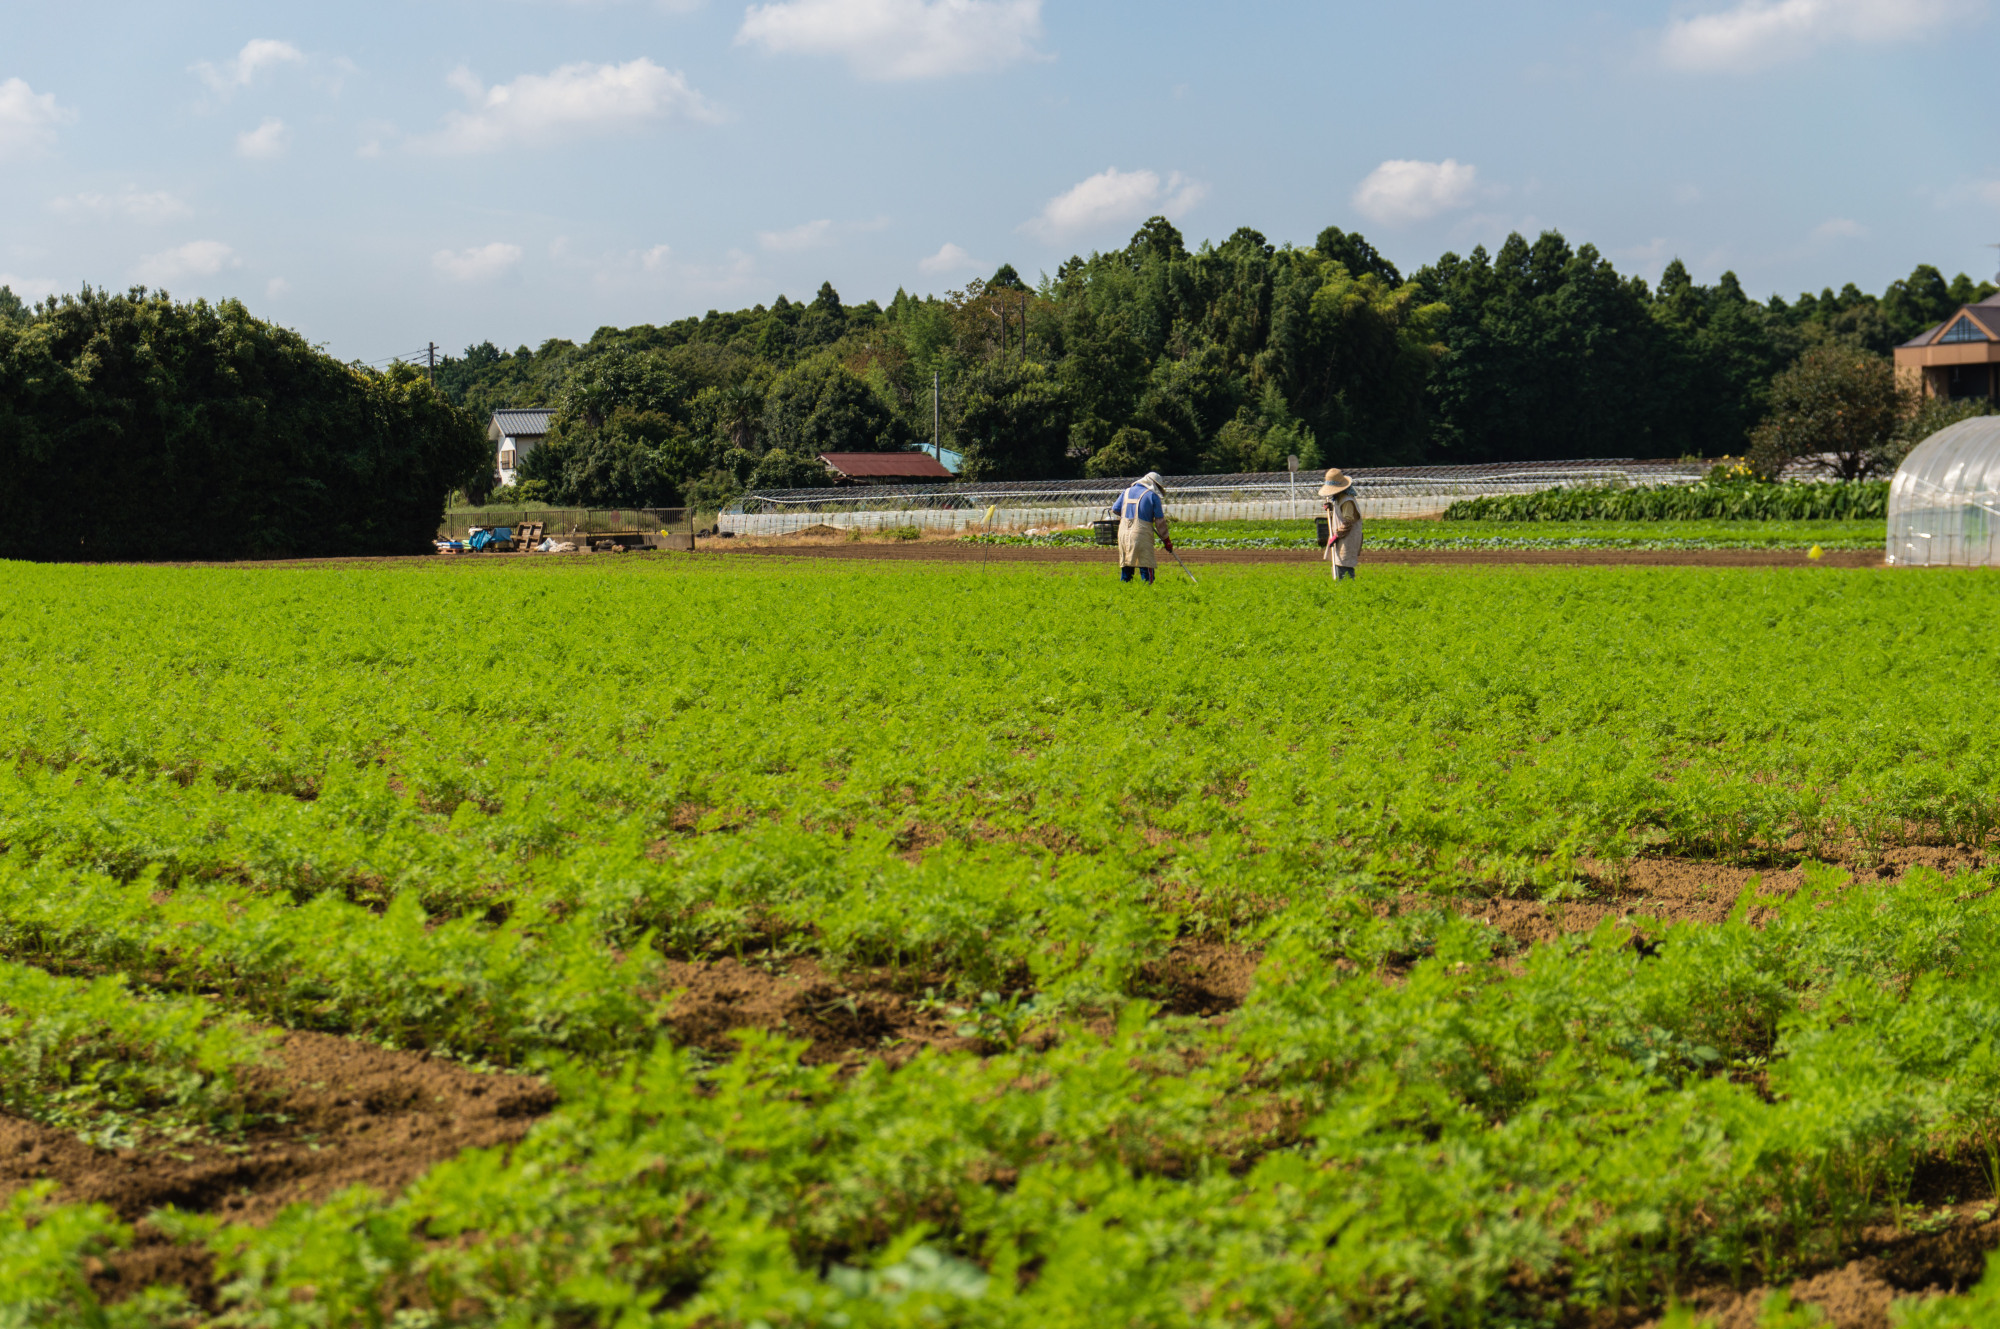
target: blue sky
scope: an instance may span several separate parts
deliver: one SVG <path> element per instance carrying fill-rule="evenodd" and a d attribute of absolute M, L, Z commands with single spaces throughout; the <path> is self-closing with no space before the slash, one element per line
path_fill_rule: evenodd
<path fill-rule="evenodd" d="M 1731 267 L 1758 296 L 1856 282 L 1873 291 L 1922 261 L 1986 276 L 1999 261 L 2000 151 L 1980 111 L 1997 30 L 1988 0 L 1640 0 L 1634 3 L 1124 3 L 1096 0 L 466 0 L 328 5 L 0 1 L 0 279 L 24 294 L 143 282 L 185 297 L 234 295 L 345 358 L 375 360 L 436 342 L 452 350 L 489 337 L 504 346 L 812 294 L 828 278 L 848 301 L 954 287 L 1009 260 L 1031 278 L 1072 253 L 1121 245 L 1144 216 L 1164 210 L 1195 243 L 1249 224 L 1276 242 L 1308 243 L 1328 223 L 1360 230 L 1406 270 L 1451 250 L 1553 226 L 1651 279 L 1676 254 L 1705 282 Z"/>

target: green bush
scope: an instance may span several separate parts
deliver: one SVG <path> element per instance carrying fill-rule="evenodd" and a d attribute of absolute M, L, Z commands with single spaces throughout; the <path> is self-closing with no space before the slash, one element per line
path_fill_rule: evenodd
<path fill-rule="evenodd" d="M 1535 522 L 1552 521 L 1681 521 L 1691 520 L 1780 521 L 1885 519 L 1889 482 L 1745 483 L 1704 481 L 1686 486 L 1594 487 L 1556 488 L 1527 494 L 1495 495 L 1455 502 L 1445 511 L 1445 521 Z"/>
<path fill-rule="evenodd" d="M 427 552 L 452 488 L 471 482 L 491 466 L 490 448 L 477 421 L 449 403 L 410 365 L 379 373 L 341 364 L 290 331 L 257 320 L 237 301 L 181 303 L 140 288 L 120 296 L 89 289 L 45 307 L 30 325 L 0 320 L 0 472 L 8 477 L 10 503 L 0 538 L 0 557 L 40 560 L 277 557 Z"/>

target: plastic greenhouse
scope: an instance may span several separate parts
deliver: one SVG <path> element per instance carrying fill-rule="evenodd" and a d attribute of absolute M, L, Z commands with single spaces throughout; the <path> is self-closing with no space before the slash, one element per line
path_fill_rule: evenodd
<path fill-rule="evenodd" d="M 1901 566 L 1982 566 L 2000 564 L 2000 416 L 1964 420 L 1930 436 L 1911 450 L 1893 478 L 1888 501 L 1886 562 Z"/>

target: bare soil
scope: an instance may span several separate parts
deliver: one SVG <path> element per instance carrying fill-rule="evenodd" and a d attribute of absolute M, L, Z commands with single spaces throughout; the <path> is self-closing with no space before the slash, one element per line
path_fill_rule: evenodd
<path fill-rule="evenodd" d="M 847 970 L 834 977 L 812 956 L 668 962 L 670 986 L 681 990 L 668 1011 L 666 1023 L 673 1040 L 723 1058 L 736 1052 L 735 1030 L 758 1029 L 811 1040 L 812 1045 L 801 1059 L 808 1064 L 853 1064 L 879 1057 L 898 1065 L 924 1048 L 978 1049 L 978 1040 L 958 1037 L 955 1022 L 942 1005 L 927 1004 L 919 976 L 891 976 L 887 971 Z"/>
<path fill-rule="evenodd" d="M 1527 550 L 1369 550 L 1363 554 L 1363 572 L 1370 565 L 1516 566 L 1525 565 L 1580 566 L 1805 567 L 1870 568 L 1885 566 L 1878 551 L 1828 551 L 1815 563 L 1802 550 Z M 955 538 L 898 542 L 821 538 L 704 539 L 697 542 L 701 552 L 840 559 L 993 563 L 1102 564 L 1108 569 L 1116 566 L 1116 551 L 1104 548 L 978 545 Z M 1198 549 L 1182 551 L 1182 560 L 1197 576 L 1203 565 L 1232 564 L 1321 566 L 1316 549 Z M 1178 573 L 1171 559 L 1161 559 L 1161 576 Z"/>
<path fill-rule="evenodd" d="M 777 537 L 699 538 L 699 553 L 869 560 L 1052 564 L 1115 564 L 1115 550 L 1097 547 L 992 546 L 971 543 L 955 535 L 930 532 L 915 540 L 872 534 L 857 540 L 828 526 Z M 1886 565 L 1878 551 L 1826 551 L 1815 563 L 1802 550 L 1632 550 L 1628 549 L 1420 550 L 1365 550 L 1362 568 L 1378 565 L 1503 566 L 1639 566 L 1880 568 Z M 434 553 L 261 560 L 167 561 L 145 566 L 258 568 L 294 568 L 422 564 L 468 568 L 547 563 L 579 557 L 614 557 L 582 550 L 571 556 L 522 552 L 440 555 Z M 1324 567 L 1316 549 L 1196 549 L 1181 551 L 1183 561 L 1197 575 L 1203 566 L 1244 564 Z M 686 557 L 680 550 L 635 549 L 621 557 Z M 1178 572 L 1170 558 L 1161 562 L 1162 574 Z"/>
<path fill-rule="evenodd" d="M 925 1049 L 990 1053 L 999 1048 L 979 1037 L 957 1032 L 970 1026 L 963 997 L 928 995 L 944 987 L 940 977 L 913 972 L 850 968 L 833 973 L 811 956 L 669 962 L 671 987 L 681 989 L 667 1013 L 666 1024 L 675 1041 L 723 1058 L 736 1050 L 735 1030 L 759 1029 L 811 1041 L 802 1062 L 852 1067 L 877 1058 L 898 1066 Z M 1247 995 L 1261 954 L 1221 942 L 1183 939 L 1141 974 L 1139 989 L 1170 1015 L 1216 1016 L 1237 1008 Z"/>
<path fill-rule="evenodd" d="M 284 1121 L 252 1130 L 235 1144 L 194 1143 L 121 1150 L 98 1149 L 65 1132 L 0 1113 L 0 1195 L 35 1181 L 57 1181 L 60 1201 L 104 1204 L 136 1229 L 134 1246 L 99 1263 L 91 1280 L 100 1296 L 116 1301 L 154 1283 L 178 1284 L 205 1306 L 212 1293 L 207 1253 L 177 1245 L 142 1220 L 152 1211 L 169 1205 L 242 1223 L 264 1223 L 289 1204 L 320 1201 L 350 1185 L 363 1184 L 392 1195 L 433 1165 L 466 1149 L 512 1143 L 556 1103 L 553 1090 L 540 1079 L 506 1074 L 479 1074 L 455 1063 L 317 1033 L 291 1032 L 277 1048 L 278 1062 L 245 1077 Z"/>
<path fill-rule="evenodd" d="M 1891 1329 L 1890 1307 L 1895 1300 L 1962 1293 L 1981 1281 L 1989 1252 L 2000 1246 L 2000 1221 L 1978 1218 L 1993 1211 L 1990 1199 L 1965 1201 L 1933 1211 L 1930 1217 L 1945 1224 L 1930 1233 L 1899 1232 L 1886 1226 L 1864 1232 L 1857 1256 L 1845 1263 L 1783 1285 L 1795 1304 L 1817 1307 L 1830 1329 Z M 1718 1285 L 1689 1289 L 1680 1300 L 1712 1329 L 1757 1329 L 1767 1299 L 1781 1288 L 1758 1286 L 1743 1290 Z M 1644 1329 L 1657 1329 L 1660 1320 L 1649 1320 Z"/>
<path fill-rule="evenodd" d="M 1567 935 L 1592 931 L 1605 919 L 1654 918 L 1665 924 L 1681 922 L 1712 923 L 1726 922 L 1750 880 L 1759 879 L 1758 898 L 1789 897 L 1804 885 L 1804 869 L 1739 866 L 1686 859 L 1636 859 L 1616 878 L 1605 865 L 1584 861 L 1580 866 L 1593 885 L 1593 898 L 1576 901 L 1439 897 L 1411 893 L 1398 898 L 1403 907 L 1444 904 L 1485 922 L 1525 946 Z M 1873 866 L 1864 871 L 1843 864 L 1858 884 L 1897 879 L 1914 866 L 1949 874 L 1982 868 L 1984 856 L 1956 848 L 1912 846 L 1884 851 Z M 1777 906 L 1752 900 L 1746 916 L 1755 927 L 1777 915 Z"/>

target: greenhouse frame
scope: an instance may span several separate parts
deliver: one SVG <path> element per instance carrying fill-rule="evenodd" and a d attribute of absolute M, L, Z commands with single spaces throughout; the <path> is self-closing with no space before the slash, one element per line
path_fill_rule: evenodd
<path fill-rule="evenodd" d="M 1047 481 L 1011 481 L 754 491 L 724 510 L 718 520 L 719 529 L 736 535 L 783 535 L 816 525 L 860 531 L 912 526 L 931 530 L 1060 528 L 1086 525 L 1138 477 Z M 1690 484 L 1704 478 L 1709 464 L 1692 461 L 1581 460 L 1564 462 L 1500 463 L 1484 466 L 1375 468 L 1350 471 L 1365 516 L 1436 517 L 1457 500 L 1492 494 L 1525 493 L 1558 487 Z M 1175 520 L 1308 520 L 1320 513 L 1319 471 L 1164 477 L 1168 512 Z"/>
<path fill-rule="evenodd" d="M 1992 566 L 2000 560 L 2000 416 L 1965 419 L 1930 436 L 1910 451 L 1892 479 L 1888 500 L 1886 563 L 1901 566 Z"/>

